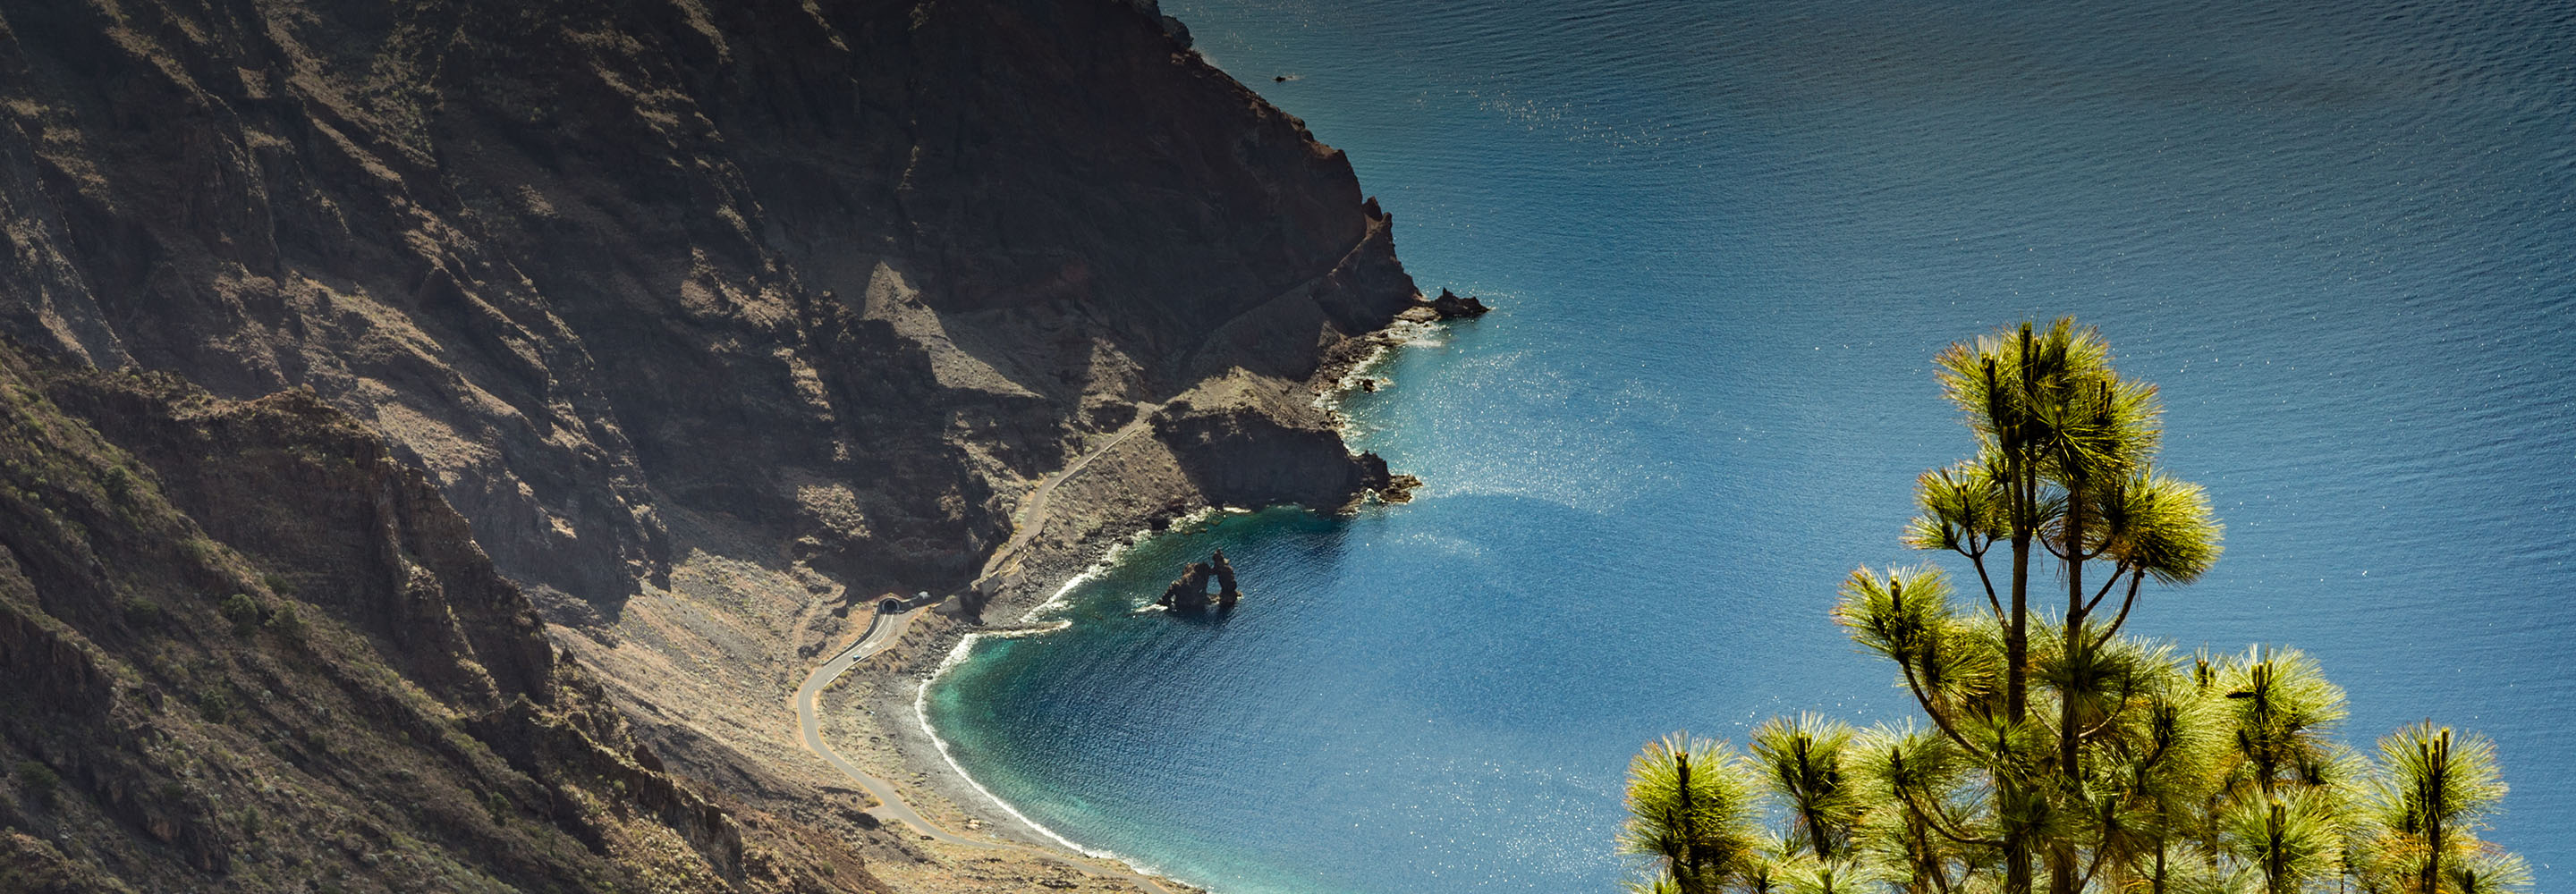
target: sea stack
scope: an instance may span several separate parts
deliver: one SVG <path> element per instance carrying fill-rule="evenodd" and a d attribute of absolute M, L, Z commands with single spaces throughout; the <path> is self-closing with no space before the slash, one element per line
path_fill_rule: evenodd
<path fill-rule="evenodd" d="M 1211 563 L 1220 589 L 1219 600 L 1219 610 L 1229 611 L 1233 608 L 1239 597 L 1233 568 L 1220 549 L 1215 551 Z"/>
<path fill-rule="evenodd" d="M 1206 585 L 1213 571 L 1207 563 L 1193 563 L 1187 567 L 1183 576 L 1172 582 L 1158 601 L 1159 604 L 1176 611 L 1195 612 L 1203 610 L 1207 604 Z"/>
<path fill-rule="evenodd" d="M 1239 598 L 1233 568 L 1219 549 L 1209 562 L 1190 564 L 1180 578 L 1174 579 L 1156 603 L 1176 611 L 1196 613 L 1207 609 L 1210 601 L 1207 587 L 1212 578 L 1218 584 L 1217 605 L 1222 610 L 1230 610 Z"/>

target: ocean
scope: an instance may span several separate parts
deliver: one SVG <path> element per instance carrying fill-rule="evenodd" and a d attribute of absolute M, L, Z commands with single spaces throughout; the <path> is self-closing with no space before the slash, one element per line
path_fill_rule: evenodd
<path fill-rule="evenodd" d="M 2194 647 L 2292 646 L 2312 653 L 2352 700 L 2340 739 L 2355 746 L 2427 717 L 2492 737 L 2513 790 L 2488 837 L 2530 858 L 2542 891 L 2576 888 L 2576 595 L 2576 292 L 2576 5 L 2538 2 L 1771 3 L 1167 0 L 1207 57 L 1349 153 L 1363 187 L 1395 215 L 1398 252 L 1424 287 L 1482 295 L 1500 310 L 1405 346 L 1377 370 L 1391 385 L 1347 401 L 1355 444 L 1426 480 L 1414 503 L 1335 518 L 1281 510 L 1225 515 L 1137 545 L 1063 597 L 1064 632 L 980 643 L 926 692 L 925 713 L 976 780 L 1063 837 L 1227 894 L 1612 891 L 1632 870 L 1614 851 L 1624 765 L 1644 742 L 1678 728 L 1739 741 L 1761 719 L 1813 709 L 1864 725 L 1913 715 L 1887 664 L 1859 653 L 1827 614 L 1852 567 L 1928 560 L 1896 543 L 1917 473 L 1967 457 L 1971 439 L 1931 378 L 1942 346 L 2023 320 L 2071 315 L 2105 333 L 2123 373 L 2163 388 L 2165 471 L 2206 485 L 2226 526 L 2226 557 L 2196 586 L 2148 590 L 2127 629 Z M 1184 564 L 1220 546 L 1241 570 L 1246 602 L 1222 622 L 1138 612 Z"/>

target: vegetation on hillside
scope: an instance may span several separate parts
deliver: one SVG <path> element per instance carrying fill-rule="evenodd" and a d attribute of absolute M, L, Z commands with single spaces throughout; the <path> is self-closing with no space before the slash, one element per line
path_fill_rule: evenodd
<path fill-rule="evenodd" d="M 2123 631 L 2147 581 L 2171 587 L 2196 581 L 2219 558 L 2220 527 L 2201 488 L 2155 470 L 2160 411 L 2154 386 L 2118 376 L 2099 333 L 2064 319 L 1955 344 L 1938 358 L 1939 378 L 1976 437 L 1969 460 L 1923 474 L 1906 546 L 1958 554 L 1974 570 L 1974 585 L 1958 585 L 1934 565 L 1855 570 L 1834 614 L 1863 648 L 1890 660 L 1923 720 L 1863 730 L 1816 715 L 1773 720 L 1754 730 L 1746 750 L 1680 733 L 1648 745 L 1631 765 L 1623 849 L 1641 858 L 1637 892 L 1783 894 L 1899 891 L 1910 894 L 2137 892 L 2141 894 L 2283 894 L 2324 890 L 2393 894 L 2501 894 L 2531 889 L 2525 861 L 2477 838 L 2505 793 L 2491 743 L 2427 723 L 2390 732 L 2368 756 L 2334 740 L 2346 697 L 2298 650 L 2258 647 L 2240 654 L 2191 653 Z M 2033 584 L 2065 584 L 2062 608 Z"/>

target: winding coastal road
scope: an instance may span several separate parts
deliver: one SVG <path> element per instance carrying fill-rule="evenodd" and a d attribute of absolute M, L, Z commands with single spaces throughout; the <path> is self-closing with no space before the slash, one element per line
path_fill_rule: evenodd
<path fill-rule="evenodd" d="M 962 844 L 981 844 L 952 835 L 928 821 L 902 799 L 888 782 L 863 772 L 828 746 L 821 734 L 818 708 L 821 691 L 861 661 L 882 651 L 898 640 L 914 619 L 928 611 L 928 606 L 900 613 L 876 611 L 866 632 L 831 661 L 813 670 L 794 696 L 803 744 L 852 779 L 881 804 L 868 812 L 905 823 L 925 835 Z"/>
<path fill-rule="evenodd" d="M 821 756 L 880 803 L 867 812 L 882 819 L 900 822 L 926 838 L 964 847 L 1014 851 L 1097 877 L 1127 880 L 1158 894 L 1176 894 L 1155 880 L 1134 872 L 1103 870 L 1068 859 L 1054 851 L 1015 843 L 980 840 L 957 835 L 928 820 L 902 798 L 890 782 L 865 773 L 831 748 L 822 735 L 819 714 L 820 693 L 858 663 L 896 644 L 914 621 L 932 609 L 928 605 L 889 613 L 881 602 L 862 636 L 811 672 L 792 698 L 803 746 Z M 975 582 L 976 588 L 1009 566 L 1045 525 L 1048 500 L 1057 486 L 1083 471 L 1092 461 L 1147 428 L 1154 406 L 1141 404 L 1138 416 L 1108 441 L 1081 456 L 1063 470 L 1041 482 L 1014 513 L 1014 536 L 988 560 Z"/>
<path fill-rule="evenodd" d="M 1107 453 L 1137 434 L 1149 429 L 1152 415 L 1162 408 L 1159 404 L 1138 403 L 1136 417 L 1100 446 L 1087 452 L 1058 473 L 1043 480 L 1013 513 L 1013 536 L 989 558 L 972 586 L 979 590 L 986 581 L 1005 570 L 1044 527 L 1049 500 L 1057 486 L 1079 474 L 1095 459 Z"/>

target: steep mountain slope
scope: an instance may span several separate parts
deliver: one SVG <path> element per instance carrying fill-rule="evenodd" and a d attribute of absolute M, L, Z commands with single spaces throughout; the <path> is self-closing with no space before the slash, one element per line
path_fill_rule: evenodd
<path fill-rule="evenodd" d="M 1150 16 L 1117 3 L 856 3 L 830 11 L 797 4 L 406 3 L 397 6 L 47 0 L 10 6 L 0 38 L 0 171 L 15 269 L 0 293 L 12 334 L 112 366 L 168 368 L 236 398 L 302 383 L 385 429 L 439 482 L 510 574 L 608 604 L 671 571 L 664 505 L 711 510 L 794 537 L 872 585 L 927 585 L 965 575 L 1000 532 L 996 484 L 1061 465 L 1073 434 L 1125 424 L 1133 403 L 1165 398 L 1226 367 L 1303 380 L 1325 341 L 1381 325 L 1413 294 L 1339 154 L 1165 37 Z"/>
<path fill-rule="evenodd" d="M 638 746 L 595 682 L 548 642 L 531 604 L 492 567 L 419 471 L 393 459 L 380 437 L 300 390 L 245 403 L 216 399 L 171 377 L 46 368 L 0 349 L 0 597 L 0 761 L 0 888 L 11 890 L 197 890 L 213 882 L 253 891 L 324 883 L 338 890 L 880 890 L 853 854 L 824 836 L 763 816 L 747 827 Z"/>
<path fill-rule="evenodd" d="M 339 410 L 386 439 L 386 460 L 420 470 L 498 571 L 535 603 L 548 632 L 671 766 L 750 806 L 855 839 L 871 834 L 835 771 L 798 746 L 785 698 L 817 656 L 847 640 L 877 594 L 928 591 L 1023 601 L 1080 543 L 1210 503 L 1336 505 L 1389 479 L 1383 464 L 1349 454 L 1315 399 L 1417 293 L 1393 254 L 1389 220 L 1361 194 L 1344 157 L 1198 57 L 1148 0 L 772 0 L 585 3 L 568 0 L 24 0 L 0 10 L 0 334 L 68 363 L 173 374 L 223 400 L 289 400 Z M 1113 445 L 1053 498 L 1046 518 L 1014 517 L 1041 477 Z M 296 551 L 297 529 L 238 531 L 242 552 Z M 481 698 L 443 659 L 405 669 Z M 485 666 L 505 703 L 519 673 Z M 168 466 L 164 478 L 216 481 L 216 471 Z M 169 463 L 234 461 L 222 449 Z"/>
<path fill-rule="evenodd" d="M 996 485 L 1059 465 L 1076 434 L 1118 427 L 1137 401 L 1160 401 L 1229 368 L 1298 380 L 1315 371 L 1321 344 L 1383 324 L 1413 293 L 1339 154 L 1171 41 L 1144 11 L 1103 1 L 806 4 L 419 2 L 386 5 L 200 0 L 40 0 L 0 12 L 0 195 L 13 249 L 0 307 L 12 334 L 102 363 L 173 370 L 231 397 L 303 384 L 384 429 L 434 476 L 511 575 L 610 605 L 669 574 L 667 506 L 721 512 L 770 534 L 809 538 L 838 574 L 885 586 L 953 582 L 1002 534 Z"/>

